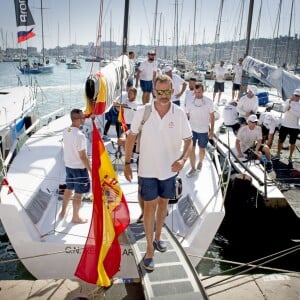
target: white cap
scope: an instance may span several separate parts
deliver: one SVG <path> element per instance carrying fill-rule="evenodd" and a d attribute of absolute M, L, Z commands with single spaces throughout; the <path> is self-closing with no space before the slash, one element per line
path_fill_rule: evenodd
<path fill-rule="evenodd" d="M 172 71 L 172 67 L 170 66 L 166 66 L 164 69 L 164 73 Z"/>
<path fill-rule="evenodd" d="M 257 90 L 256 86 L 250 85 L 248 87 L 248 91 L 251 91 L 255 96 L 257 94 Z"/>
<path fill-rule="evenodd" d="M 300 96 L 300 88 L 296 89 L 295 89 L 293 93 L 293 95 L 295 95 Z"/>
<path fill-rule="evenodd" d="M 247 121 L 250 122 L 257 122 L 258 120 L 256 115 L 254 114 L 253 114 L 249 116 Z"/>

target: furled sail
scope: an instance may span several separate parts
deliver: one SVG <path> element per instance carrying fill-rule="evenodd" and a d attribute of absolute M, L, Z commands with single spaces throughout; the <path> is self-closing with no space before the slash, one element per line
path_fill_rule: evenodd
<path fill-rule="evenodd" d="M 28 4 L 28 0 L 14 0 L 15 4 L 16 22 L 18 30 L 18 43 L 24 42 L 25 41 L 35 36 L 35 33 L 33 32 L 34 26 L 35 24 L 31 13 Z"/>
<path fill-rule="evenodd" d="M 87 116 L 94 114 L 95 115 L 99 115 L 104 113 L 108 111 L 111 106 L 113 102 L 121 93 L 126 87 L 126 83 L 129 77 L 130 70 L 130 66 L 129 59 L 127 55 L 122 55 L 109 64 L 102 68 L 100 72 L 92 74 L 88 77 L 85 86 L 86 108 L 85 112 Z"/>
<path fill-rule="evenodd" d="M 286 71 L 282 68 L 279 68 L 275 66 L 270 65 L 259 60 L 255 59 L 248 55 L 243 62 L 243 69 L 248 72 L 251 76 L 255 77 L 263 83 L 274 88 L 276 88 L 284 100 L 285 100 L 291 97 L 295 89 L 300 87 L 300 78 Z"/>

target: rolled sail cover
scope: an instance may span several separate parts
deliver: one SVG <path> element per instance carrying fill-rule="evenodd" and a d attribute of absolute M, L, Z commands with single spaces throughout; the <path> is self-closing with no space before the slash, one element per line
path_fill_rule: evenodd
<path fill-rule="evenodd" d="M 113 102 L 119 94 L 120 95 L 122 90 L 125 90 L 127 81 L 129 77 L 130 68 L 129 59 L 127 55 L 121 55 L 118 59 L 114 60 L 103 68 L 102 68 L 100 72 L 92 74 L 88 77 L 85 86 L 86 110 L 85 112 L 87 116 L 94 115 L 100 115 L 108 111 Z"/>

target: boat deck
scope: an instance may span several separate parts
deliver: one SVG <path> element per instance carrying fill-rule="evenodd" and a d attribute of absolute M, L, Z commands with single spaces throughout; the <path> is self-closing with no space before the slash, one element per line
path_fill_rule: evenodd
<path fill-rule="evenodd" d="M 174 237 L 165 226 L 163 229 L 162 234 L 163 239 L 167 241 L 168 251 L 165 253 L 155 252 L 155 261 L 156 263 L 154 272 L 148 272 L 141 266 L 141 262 L 145 253 L 146 247 L 146 241 L 144 231 L 143 224 L 131 224 L 127 232 L 129 238 L 132 244 L 136 261 L 142 281 L 144 289 L 145 299 L 181 299 L 185 298 L 194 299 L 208 299 L 197 273 L 190 263 L 182 248 Z"/>

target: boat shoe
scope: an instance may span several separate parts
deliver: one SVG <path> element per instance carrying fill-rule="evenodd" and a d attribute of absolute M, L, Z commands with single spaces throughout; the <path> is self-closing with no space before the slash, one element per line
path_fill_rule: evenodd
<path fill-rule="evenodd" d="M 158 251 L 161 252 L 166 252 L 167 248 L 167 246 L 165 242 L 161 240 L 160 241 L 154 240 L 153 243 L 154 248 Z"/>
<path fill-rule="evenodd" d="M 154 259 L 152 258 L 145 258 L 145 255 L 142 261 L 143 267 L 148 271 L 153 271 L 155 266 Z"/>

